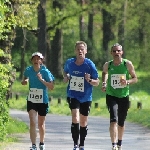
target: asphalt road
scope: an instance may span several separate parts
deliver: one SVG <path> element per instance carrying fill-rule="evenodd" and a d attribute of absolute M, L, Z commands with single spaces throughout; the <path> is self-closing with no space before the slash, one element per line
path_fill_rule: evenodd
<path fill-rule="evenodd" d="M 73 148 L 73 142 L 71 136 L 70 130 L 71 120 L 71 116 L 67 116 L 57 115 L 48 114 L 46 120 L 46 133 L 45 140 L 46 150 L 72 150 Z M 88 134 L 85 141 L 85 150 L 111 150 L 111 145 L 110 138 L 108 130 L 109 126 L 109 120 L 108 118 L 98 117 L 94 117 L 90 116 L 89 119 L 88 129 Z M 132 123 L 126 122 L 126 128 L 123 141 L 123 150 L 150 150 L 150 130 L 134 123 Z M 19 138 L 19 142 L 17 143 L 12 143 L 8 146 L 2 149 L 5 150 L 28 150 L 31 145 L 30 138 L 29 140 L 29 135 L 28 133 L 26 134 L 22 134 L 14 135 Z M 19 119 L 25 122 L 29 125 L 29 121 L 27 112 L 20 111 L 16 110 L 11 110 L 10 112 L 11 116 Z M 37 138 L 37 145 L 39 142 L 39 135 Z M 38 133 L 38 128 L 37 131 Z"/>

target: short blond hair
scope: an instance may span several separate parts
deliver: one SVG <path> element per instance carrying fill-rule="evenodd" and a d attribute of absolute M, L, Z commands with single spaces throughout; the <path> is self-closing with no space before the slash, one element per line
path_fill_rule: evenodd
<path fill-rule="evenodd" d="M 75 47 L 76 49 L 77 45 L 82 44 L 84 45 L 86 50 L 87 50 L 87 44 L 83 41 L 78 41 L 75 43 Z"/>

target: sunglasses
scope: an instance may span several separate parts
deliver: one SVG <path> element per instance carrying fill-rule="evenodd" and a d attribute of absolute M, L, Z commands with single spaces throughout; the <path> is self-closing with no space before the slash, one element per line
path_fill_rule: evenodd
<path fill-rule="evenodd" d="M 113 50 L 114 53 L 123 51 L 121 50 Z"/>

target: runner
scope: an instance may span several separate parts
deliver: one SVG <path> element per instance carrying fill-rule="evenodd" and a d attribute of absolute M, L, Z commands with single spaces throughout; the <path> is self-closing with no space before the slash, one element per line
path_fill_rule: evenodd
<path fill-rule="evenodd" d="M 31 63 L 32 61 L 32 66 L 27 67 L 24 73 L 24 77 L 22 81 L 21 82 L 22 85 L 27 85 L 28 81 L 29 83 L 29 94 L 27 98 L 27 111 L 29 115 L 30 123 L 30 137 L 32 144 L 32 148 L 31 146 L 30 150 L 37 150 L 36 143 L 36 139 L 37 135 L 36 130 L 36 118 L 38 113 L 38 126 L 40 138 L 40 141 L 39 146 L 40 150 L 45 150 L 44 137 L 45 139 L 45 123 L 46 115 L 48 112 L 49 106 L 48 89 L 53 90 L 54 86 L 53 82 L 54 80 L 54 78 L 50 71 L 43 65 L 43 60 L 44 58 L 42 54 L 38 52 L 36 52 L 32 54 Z"/>
<path fill-rule="evenodd" d="M 89 59 L 85 58 L 85 56 L 87 52 L 87 45 L 85 42 L 81 41 L 77 41 L 75 45 L 75 48 L 76 58 L 72 58 L 72 59 L 68 61 L 69 60 L 65 61 L 68 63 L 65 65 L 64 72 L 64 77 L 66 82 L 69 81 L 68 90 L 68 94 L 71 99 L 70 100 L 70 107 L 72 115 L 72 120 L 71 129 L 72 137 L 74 142 L 74 146 L 73 150 L 77 150 L 79 146 L 79 150 L 84 150 L 84 143 L 88 128 L 88 117 L 90 110 L 92 99 L 92 92 L 93 86 L 98 86 L 99 84 L 98 73 L 94 63 Z M 80 144 L 78 145 L 79 136 L 80 134 Z M 69 74 L 69 79 L 68 77 Z"/>
<path fill-rule="evenodd" d="M 112 57 L 113 55 L 113 60 L 110 61 L 105 63 L 103 67 L 102 76 L 102 91 L 105 92 L 106 90 L 106 101 L 109 113 L 110 113 L 110 128 L 109 128 L 112 145 L 112 150 L 122 150 L 122 141 L 125 128 L 124 124 L 129 106 L 129 85 L 137 82 L 137 77 L 135 72 L 134 67 L 131 61 L 122 58 L 123 52 L 122 46 L 117 43 L 112 46 L 111 51 Z M 128 77 L 131 76 L 131 79 Z"/>

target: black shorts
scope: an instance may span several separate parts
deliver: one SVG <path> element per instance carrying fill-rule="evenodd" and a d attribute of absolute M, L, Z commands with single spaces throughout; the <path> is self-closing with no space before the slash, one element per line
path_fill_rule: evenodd
<path fill-rule="evenodd" d="M 89 101 L 82 103 L 80 103 L 77 99 L 73 98 L 71 98 L 70 101 L 70 109 L 79 109 L 80 114 L 85 115 L 83 116 L 88 116 L 90 112 L 91 104 L 93 102 Z"/>
<path fill-rule="evenodd" d="M 67 97 L 67 102 L 69 106 L 70 110 L 71 109 L 70 105 L 71 101 L 71 98 L 69 97 Z"/>
<path fill-rule="evenodd" d="M 110 115 L 110 122 L 118 122 L 118 125 L 123 126 L 124 124 L 124 122 L 126 118 L 129 106 L 129 96 L 121 98 L 116 97 L 114 96 L 106 95 L 106 102 Z"/>
<path fill-rule="evenodd" d="M 27 112 L 28 112 L 32 109 L 36 111 L 37 113 L 38 111 L 38 115 L 42 116 L 46 116 L 46 115 L 48 112 L 49 108 L 49 104 L 47 103 L 48 104 L 42 103 L 32 103 L 31 101 L 27 101 Z"/>

